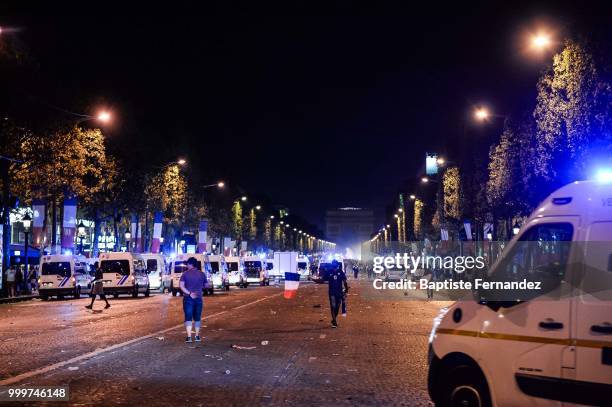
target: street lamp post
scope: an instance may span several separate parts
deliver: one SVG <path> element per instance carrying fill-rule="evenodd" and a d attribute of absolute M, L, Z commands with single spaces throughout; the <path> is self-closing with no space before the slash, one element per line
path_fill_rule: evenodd
<path fill-rule="evenodd" d="M 28 250 L 29 252 L 29 236 L 31 224 L 32 219 L 28 212 L 22 219 L 24 230 L 25 239 L 24 246 L 25 266 L 24 273 L 24 277 L 23 279 L 26 284 L 27 290 L 29 292 L 29 285 L 27 284 L 29 271 Z"/>
<path fill-rule="evenodd" d="M 131 252 L 131 233 L 128 231 L 126 231 L 124 236 L 125 236 L 126 245 L 128 253 L 129 252 Z"/>

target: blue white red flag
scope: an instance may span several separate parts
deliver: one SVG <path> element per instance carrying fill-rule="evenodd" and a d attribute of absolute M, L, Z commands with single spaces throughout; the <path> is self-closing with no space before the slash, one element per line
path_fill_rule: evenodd
<path fill-rule="evenodd" d="M 285 285 L 284 298 L 291 299 L 295 297 L 299 286 L 299 282 L 300 276 L 298 273 L 289 272 L 285 272 Z"/>

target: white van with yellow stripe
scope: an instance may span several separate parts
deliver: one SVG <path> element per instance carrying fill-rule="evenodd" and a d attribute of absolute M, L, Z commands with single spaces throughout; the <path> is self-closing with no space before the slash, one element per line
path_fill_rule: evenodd
<path fill-rule="evenodd" d="M 69 255 L 46 255 L 41 257 L 40 264 L 40 276 L 38 280 L 39 290 L 39 298 L 46 300 L 53 295 L 62 298 L 66 295 L 76 298 L 80 298 L 81 294 L 85 294 L 90 292 L 93 278 L 89 273 L 87 264 L 81 261 L 77 256 Z"/>
<path fill-rule="evenodd" d="M 537 208 L 491 268 L 486 282 L 540 282 L 540 289 L 502 289 L 492 290 L 482 287 L 473 300 L 460 301 L 443 310 L 434 323 L 430 338 L 428 387 L 431 398 L 440 406 L 531 406 L 612 405 L 612 183 L 587 181 L 573 183 L 554 192 Z"/>
<path fill-rule="evenodd" d="M 145 262 L 142 256 L 136 253 L 122 252 L 110 252 L 101 254 L 99 258 L 99 266 L 103 273 L 103 285 L 105 294 L 113 294 L 116 299 L 121 294 L 130 294 L 135 298 L 141 293 L 148 297 L 150 294 L 150 285 Z"/>

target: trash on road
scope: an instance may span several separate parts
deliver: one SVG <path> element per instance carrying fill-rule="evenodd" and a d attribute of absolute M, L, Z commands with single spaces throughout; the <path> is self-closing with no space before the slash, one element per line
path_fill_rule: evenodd
<path fill-rule="evenodd" d="M 317 359 L 317 357 L 312 356 L 310 357 L 309 358 L 309 362 L 311 362 Z"/>
<path fill-rule="evenodd" d="M 256 346 L 243 346 L 235 345 L 235 344 L 231 346 L 233 349 L 246 350 L 251 350 L 256 348 Z"/>
<path fill-rule="evenodd" d="M 155 338 L 160 341 L 166 340 L 165 339 L 165 337 L 161 336 Z"/>
<path fill-rule="evenodd" d="M 314 307 L 312 308 L 321 308 L 321 304 L 316 304 L 312 306 Z"/>
<path fill-rule="evenodd" d="M 319 337 L 321 339 L 325 339 L 326 338 L 326 334 L 320 334 Z"/>
<path fill-rule="evenodd" d="M 225 373 L 227 375 L 228 375 L 232 372 L 230 370 L 226 370 Z"/>
<path fill-rule="evenodd" d="M 269 341 L 265 340 L 263 340 L 262 342 L 261 340 L 261 345 L 265 346 L 269 344 Z"/>
<path fill-rule="evenodd" d="M 79 369 L 79 367 L 75 366 L 72 366 L 68 367 L 68 370 L 73 371 L 75 371 Z"/>
<path fill-rule="evenodd" d="M 270 314 L 272 315 L 276 315 L 278 313 L 276 311 L 272 310 L 270 310 Z"/>

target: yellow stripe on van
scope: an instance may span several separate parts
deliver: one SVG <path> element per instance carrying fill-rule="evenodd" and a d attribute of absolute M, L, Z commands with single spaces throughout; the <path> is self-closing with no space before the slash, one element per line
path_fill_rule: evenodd
<path fill-rule="evenodd" d="M 488 332 L 483 332 L 443 328 L 438 328 L 436 332 L 438 334 L 458 335 L 461 336 L 476 337 L 488 339 L 506 340 L 526 342 L 572 346 L 595 348 L 612 347 L 612 342 L 608 341 L 584 340 L 561 339 L 536 336 L 527 336 L 523 335 L 507 334 Z"/>

